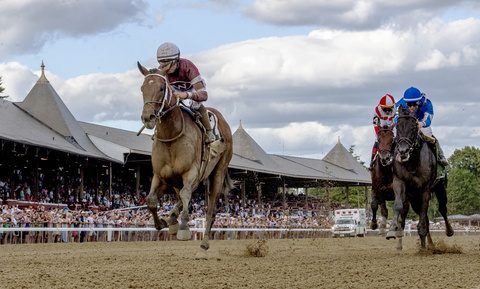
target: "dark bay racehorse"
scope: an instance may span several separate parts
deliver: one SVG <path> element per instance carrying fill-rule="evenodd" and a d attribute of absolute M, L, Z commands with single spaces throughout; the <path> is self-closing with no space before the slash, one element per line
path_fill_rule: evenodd
<path fill-rule="evenodd" d="M 232 157 L 232 136 L 230 128 L 222 115 L 217 110 L 210 108 L 208 109 L 216 115 L 221 140 L 209 145 L 216 144 L 215 154 L 209 153 L 209 148 L 204 146 L 204 133 L 189 114 L 179 107 L 179 102 L 172 94 L 172 89 L 166 77 L 155 70 L 149 70 L 137 63 L 139 70 L 145 77 L 141 88 L 144 104 L 141 118 L 146 128 L 155 129 L 152 156 L 153 177 L 149 194 L 147 198 L 147 205 L 153 216 L 156 229 L 160 230 L 168 225 L 171 233 L 176 233 L 179 240 L 190 240 L 189 219 L 189 204 L 192 193 L 201 183 L 205 184 L 208 197 L 206 212 L 206 229 L 201 245 L 204 252 L 209 249 L 209 235 L 214 221 L 218 197 L 222 193 L 226 194 L 232 187 L 228 172 L 228 165 Z M 157 206 L 160 196 L 171 191 L 175 191 L 179 200 L 173 209 L 168 219 L 159 218 L 157 211 Z M 180 224 L 176 221 L 179 215 Z"/>
<path fill-rule="evenodd" d="M 416 116 L 408 110 L 400 106 L 398 120 L 396 127 L 397 133 L 395 140 L 395 158 L 393 166 L 393 189 L 395 194 L 394 217 L 394 225 L 387 234 L 387 239 L 392 238 L 398 238 L 397 249 L 402 250 L 402 240 L 405 221 L 410 205 L 415 212 L 419 215 L 418 230 L 422 249 L 426 249 L 426 236 L 431 246 L 431 240 L 429 230 L 429 219 L 427 214 L 431 193 L 434 192 L 437 198 L 440 212 L 445 221 L 447 236 L 452 236 L 454 232 L 447 218 L 447 194 L 445 186 L 445 180 L 437 180 L 436 171 L 437 164 L 435 154 L 429 144 L 422 139 L 419 133 Z"/>
<path fill-rule="evenodd" d="M 372 213 L 371 229 L 374 230 L 379 227 L 380 231 L 378 234 L 385 235 L 386 223 L 388 216 L 388 211 L 386 205 L 386 201 L 394 201 L 394 194 L 392 186 L 393 176 L 393 167 L 392 169 L 393 154 L 392 147 L 393 149 L 394 135 L 391 127 L 385 126 L 378 130 L 378 150 L 373 163 L 371 171 L 372 189 L 372 201 L 371 205 Z M 380 228 L 378 225 L 376 215 L 379 205 L 380 207 L 382 216 L 379 221 Z"/>

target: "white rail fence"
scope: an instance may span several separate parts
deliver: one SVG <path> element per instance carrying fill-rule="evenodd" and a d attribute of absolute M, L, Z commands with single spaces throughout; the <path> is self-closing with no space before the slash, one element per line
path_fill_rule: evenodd
<path fill-rule="evenodd" d="M 170 235 L 167 228 L 159 231 L 152 227 L 41 227 L 12 227 L 10 228 L 0 228 L 0 244 L 40 243 L 63 242 L 103 242 L 126 241 L 164 241 L 173 240 L 176 238 Z M 220 240 L 259 239 L 263 238 L 270 239 L 309 238 L 326 238 L 331 237 L 331 229 L 305 228 L 212 228 L 213 239 Z M 200 240 L 205 232 L 205 228 L 189 228 L 192 232 L 192 240 Z M 454 233 L 458 235 L 480 235 L 480 230 L 458 230 Z M 413 236 L 417 235 L 416 230 L 405 230 L 405 236 Z M 443 235 L 445 230 L 429 230 L 434 235 Z M 367 236 L 374 236 L 378 235 L 378 231 L 367 230 Z"/>

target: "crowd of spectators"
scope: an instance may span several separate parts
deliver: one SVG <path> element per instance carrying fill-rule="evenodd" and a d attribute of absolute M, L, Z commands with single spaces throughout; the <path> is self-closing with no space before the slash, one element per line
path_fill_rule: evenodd
<path fill-rule="evenodd" d="M 31 189 L 26 183 L 17 186 L 15 190 L 11 190 L 7 182 L 0 180 L 0 194 L 3 200 L 14 198 L 20 202 L 24 201 L 22 205 L 13 205 L 0 201 L 0 227 L 87 228 L 134 228 L 153 227 L 153 219 L 145 204 L 146 193 L 142 191 L 137 197 L 130 188 L 125 187 L 122 193 L 115 190 L 111 196 L 100 188 L 96 190 L 86 189 L 82 194 L 72 193 L 71 189 L 60 186 L 55 190 L 42 188 L 37 199 L 33 198 Z M 217 214 L 213 228 L 254 228 L 273 229 L 278 228 L 329 229 L 332 223 L 331 213 L 336 209 L 344 207 L 340 204 L 302 195 L 288 195 L 286 204 L 281 200 L 267 200 L 259 201 L 255 199 L 242 200 L 238 195 L 233 194 L 227 198 L 220 198 L 217 207 Z M 194 195 L 189 210 L 191 227 L 204 227 L 205 203 L 202 197 Z M 174 205 L 174 196 L 164 196 L 159 206 L 158 214 L 166 218 Z M 38 242 L 39 234 L 34 234 L 30 236 L 23 234 L 25 241 Z M 70 234 L 70 237 L 87 238 L 93 236 L 77 234 Z M 59 235 L 57 240 L 67 240 L 66 234 Z M 0 232 L 0 243 L 6 235 Z M 434 224 L 437 228 L 442 225 Z"/>
<path fill-rule="evenodd" d="M 33 195 L 31 187 L 26 181 L 19 183 L 12 189 L 7 181 L 0 179 L 0 197 L 4 202 L 8 199 L 13 199 L 21 201 L 44 203 L 60 203 L 69 205 L 69 207 L 82 208 L 86 209 L 93 206 L 99 207 L 103 210 L 112 209 L 116 209 L 133 206 L 140 206 L 145 204 L 146 193 L 141 187 L 142 191 L 138 196 L 130 186 L 113 184 L 111 195 L 105 186 L 92 187 L 84 186 L 81 192 L 78 186 L 74 188 L 70 186 L 62 184 L 48 188 L 40 182 L 39 187 L 39 192 Z"/>

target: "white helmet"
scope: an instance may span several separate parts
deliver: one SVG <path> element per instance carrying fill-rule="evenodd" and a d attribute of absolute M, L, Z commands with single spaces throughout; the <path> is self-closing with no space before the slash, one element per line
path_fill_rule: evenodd
<path fill-rule="evenodd" d="M 174 44 L 169 42 L 165 42 L 158 47 L 157 52 L 157 61 L 159 62 L 163 62 L 167 61 L 176 60 L 180 57 L 180 51 L 178 47 Z"/>

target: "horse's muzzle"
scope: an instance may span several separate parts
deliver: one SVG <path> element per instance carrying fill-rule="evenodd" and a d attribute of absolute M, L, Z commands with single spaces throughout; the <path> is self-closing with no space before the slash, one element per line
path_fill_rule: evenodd
<path fill-rule="evenodd" d="M 151 114 L 150 115 L 144 116 L 142 114 L 142 121 L 146 128 L 149 129 L 153 129 L 155 126 L 155 121 L 156 119 L 155 115 Z"/>
<path fill-rule="evenodd" d="M 410 153 L 408 152 L 404 153 L 398 153 L 396 157 L 396 160 L 401 163 L 407 162 L 408 161 L 410 157 Z"/>
<path fill-rule="evenodd" d="M 388 156 L 384 157 L 380 156 L 380 162 L 382 166 L 388 166 L 392 163 L 393 159 L 393 157 L 389 154 Z"/>

